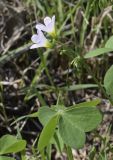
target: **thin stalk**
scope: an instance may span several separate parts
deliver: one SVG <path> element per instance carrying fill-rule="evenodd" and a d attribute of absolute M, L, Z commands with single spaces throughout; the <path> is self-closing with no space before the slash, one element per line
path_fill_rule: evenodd
<path fill-rule="evenodd" d="M 46 103 L 44 99 L 40 93 L 36 90 L 36 94 L 39 99 L 39 100 L 41 103 L 41 105 L 46 106 Z"/>
<path fill-rule="evenodd" d="M 6 112 L 4 104 L 4 101 L 2 93 L 3 93 L 3 87 L 4 86 L 0 85 L 0 110 L 4 116 L 6 124 L 8 122 L 8 118 Z"/>
<path fill-rule="evenodd" d="M 58 149 L 60 153 L 61 155 L 62 153 L 62 149 L 60 144 L 60 140 L 58 136 L 57 132 L 55 132 L 54 137 L 54 139 L 57 145 Z"/>
<path fill-rule="evenodd" d="M 83 16 L 83 21 L 81 30 L 80 35 L 80 47 L 83 47 L 84 39 L 85 34 L 88 24 L 88 20 L 90 16 L 90 13 L 93 7 L 93 5 L 95 2 L 95 0 L 94 1 L 90 0 L 87 2 L 86 11 L 85 9 L 85 14 Z"/>
<path fill-rule="evenodd" d="M 52 145 L 50 143 L 47 147 L 46 152 L 48 158 L 46 159 L 51 160 L 52 147 Z"/>
<path fill-rule="evenodd" d="M 26 160 L 26 158 L 25 154 L 26 154 L 24 149 L 21 153 L 21 160 Z"/>
<path fill-rule="evenodd" d="M 71 11 L 67 16 L 67 17 L 63 23 L 58 31 L 58 34 L 59 36 L 62 30 L 63 28 L 64 30 L 64 27 L 69 19 L 71 18 L 72 14 L 76 13 L 75 12 L 81 4 L 83 0 L 78 0 L 80 1 L 76 4 L 78 5 L 75 5 L 73 9 Z"/>
<path fill-rule="evenodd" d="M 54 84 L 49 72 L 46 62 L 46 58 L 42 55 L 40 53 L 40 57 L 42 62 L 45 69 L 45 71 L 47 75 L 52 86 L 54 86 Z"/>
<path fill-rule="evenodd" d="M 41 54 L 40 55 L 41 61 L 45 70 L 46 74 L 47 75 L 51 85 L 53 86 L 56 92 L 57 97 L 58 95 L 58 90 L 55 85 L 53 81 L 47 66 L 46 60 L 47 62 L 47 56 L 45 56 Z M 47 53 L 50 54 L 48 53 L 52 50 L 48 50 Z"/>
<path fill-rule="evenodd" d="M 72 152 L 72 149 L 68 146 L 66 146 L 66 149 L 68 160 L 74 160 Z"/>
<path fill-rule="evenodd" d="M 40 152 L 41 154 L 41 156 L 42 160 L 46 160 L 45 153 L 44 155 L 44 150 Z"/>

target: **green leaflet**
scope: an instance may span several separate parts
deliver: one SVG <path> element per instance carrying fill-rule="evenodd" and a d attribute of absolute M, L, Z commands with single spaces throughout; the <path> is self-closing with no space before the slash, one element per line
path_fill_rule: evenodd
<path fill-rule="evenodd" d="M 84 58 L 88 59 L 86 58 L 90 58 L 101 55 L 105 53 L 112 52 L 113 50 L 113 36 L 111 36 L 106 43 L 104 48 L 100 48 L 90 51 L 87 53 L 86 54 L 84 57 Z"/>
<path fill-rule="evenodd" d="M 0 155 L 10 153 L 14 153 L 22 151 L 24 148 L 25 150 L 26 145 L 26 141 L 24 140 L 18 139 L 14 136 L 10 135 L 3 135 L 5 136 L 1 137 L 0 142 Z"/>
<path fill-rule="evenodd" d="M 38 117 L 40 121 L 43 125 L 46 125 L 51 118 L 57 113 L 56 111 L 47 106 L 43 106 L 45 107 L 41 107 L 38 112 Z"/>
<path fill-rule="evenodd" d="M 108 70 L 105 75 L 104 80 L 104 86 L 108 95 L 112 98 L 110 99 L 113 99 L 113 64 Z"/>
<path fill-rule="evenodd" d="M 85 54 L 84 58 L 87 58 L 85 59 L 95 57 L 103 54 L 106 53 L 113 51 L 113 48 L 100 48 L 90 51 L 89 52 Z"/>
<path fill-rule="evenodd" d="M 0 160 L 16 160 L 13 158 L 4 156 L 0 156 Z"/>
<path fill-rule="evenodd" d="M 85 134 L 83 130 L 77 126 L 76 125 L 71 119 L 67 119 L 69 118 L 65 116 L 63 116 L 60 118 L 59 125 L 59 132 L 64 142 L 64 143 L 73 148 L 80 149 L 78 148 L 82 148 L 85 142 Z"/>
<path fill-rule="evenodd" d="M 112 48 L 113 50 L 113 36 L 111 36 L 108 40 L 105 45 L 106 48 Z"/>
<path fill-rule="evenodd" d="M 79 90 L 82 89 L 93 88 L 97 88 L 99 86 L 95 84 L 75 84 L 77 85 L 72 85 L 68 87 L 69 86 L 59 88 L 62 90 L 69 91 Z"/>
<path fill-rule="evenodd" d="M 55 115 L 55 116 L 51 118 L 47 124 L 46 124 L 41 133 L 38 143 L 38 147 L 39 151 L 42 151 L 49 143 L 54 134 L 56 126 L 57 125 L 59 116 L 57 115 Z"/>
<path fill-rule="evenodd" d="M 72 121 L 73 121 L 74 124 L 83 130 L 85 131 L 83 132 L 88 132 L 94 129 L 98 126 L 102 119 L 102 116 L 96 107 L 91 107 L 93 106 L 88 107 L 80 106 L 81 107 L 76 107 L 72 109 L 67 111 L 63 116 L 66 117 Z"/>
<path fill-rule="evenodd" d="M 79 107 L 88 107 L 95 106 L 101 102 L 102 101 L 98 98 L 99 99 L 95 99 L 91 101 L 84 102 L 77 104 L 74 105 L 67 108 L 67 110 L 70 110 L 75 108 L 76 106 L 76 108 Z"/>

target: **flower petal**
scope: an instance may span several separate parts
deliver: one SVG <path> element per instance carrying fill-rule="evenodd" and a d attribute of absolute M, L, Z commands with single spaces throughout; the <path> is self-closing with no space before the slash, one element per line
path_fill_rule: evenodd
<path fill-rule="evenodd" d="M 47 17 L 44 18 L 44 24 L 46 25 L 40 24 L 40 23 L 36 25 L 36 28 L 39 32 L 39 30 L 44 31 L 52 35 L 53 34 L 55 33 L 55 15 L 53 16 L 51 17 L 53 18 Z M 40 37 L 39 39 L 41 39 Z M 44 37 L 43 36 L 43 38 L 44 38 Z"/>
<path fill-rule="evenodd" d="M 52 23 L 51 23 L 47 25 L 46 28 L 47 32 L 50 33 L 54 30 L 53 29 Z"/>
<path fill-rule="evenodd" d="M 50 17 L 45 17 L 44 19 L 44 23 L 46 26 L 52 22 L 50 21 L 52 21 Z"/>
<path fill-rule="evenodd" d="M 40 30 L 37 31 L 38 35 L 40 41 L 38 42 L 45 41 L 47 40 L 42 31 Z"/>
<path fill-rule="evenodd" d="M 42 47 L 44 47 L 42 46 L 46 47 L 46 44 L 49 43 L 48 41 L 41 30 L 39 30 L 37 31 L 38 35 L 38 36 L 40 40 L 38 43 L 39 46 Z"/>
<path fill-rule="evenodd" d="M 52 18 L 52 22 L 55 26 L 55 14 Z"/>
<path fill-rule="evenodd" d="M 36 29 L 44 31 L 48 31 L 46 29 L 46 26 L 42 24 L 37 24 L 36 27 Z"/>
<path fill-rule="evenodd" d="M 31 39 L 34 43 L 38 43 L 39 41 L 39 36 L 36 34 L 34 34 L 31 38 Z"/>
<path fill-rule="evenodd" d="M 40 46 L 38 44 L 34 44 L 29 48 L 31 49 L 38 48 Z"/>

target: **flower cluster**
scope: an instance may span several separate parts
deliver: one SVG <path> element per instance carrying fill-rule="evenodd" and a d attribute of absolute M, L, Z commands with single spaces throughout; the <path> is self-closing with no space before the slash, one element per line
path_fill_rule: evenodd
<path fill-rule="evenodd" d="M 51 44 L 48 39 L 44 36 L 43 32 L 46 32 L 53 37 L 57 36 L 56 35 L 55 26 L 55 16 L 51 17 L 53 18 L 47 17 L 45 17 L 44 20 L 44 24 L 40 24 L 40 23 L 36 25 L 37 33 L 38 34 L 34 34 L 31 38 L 31 39 L 34 44 L 29 48 L 32 49 L 42 47 L 51 48 Z"/>

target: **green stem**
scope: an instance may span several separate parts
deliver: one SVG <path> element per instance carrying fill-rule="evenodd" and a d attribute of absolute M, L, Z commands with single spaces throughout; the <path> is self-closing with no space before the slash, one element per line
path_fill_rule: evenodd
<path fill-rule="evenodd" d="M 95 2 L 95 0 L 91 1 L 93 0 L 89 0 L 87 3 L 86 9 L 85 12 L 83 19 L 82 28 L 81 27 L 80 38 L 80 48 L 83 47 L 84 42 L 84 38 L 85 34 L 88 24 L 88 20 L 90 16 L 91 11 Z"/>
<path fill-rule="evenodd" d="M 25 154 L 25 150 L 24 149 L 21 153 L 21 160 L 26 160 Z"/>
<path fill-rule="evenodd" d="M 3 87 L 0 83 L 0 110 L 3 114 L 5 119 L 6 124 L 8 122 L 8 118 L 6 112 L 4 104 L 4 101 L 2 93 L 3 93 Z"/>
<path fill-rule="evenodd" d="M 75 5 L 73 9 L 71 11 L 67 16 L 67 17 L 63 23 L 58 31 L 58 35 L 60 35 L 61 32 L 64 27 L 69 19 L 71 18 L 72 14 L 76 13 L 75 12 L 81 4 L 83 0 L 78 0 L 80 1 L 76 4 L 78 5 Z"/>
<path fill-rule="evenodd" d="M 52 146 L 52 144 L 49 144 L 47 147 L 46 151 L 47 157 L 48 160 L 51 160 Z"/>
<path fill-rule="evenodd" d="M 74 160 L 72 152 L 72 149 L 68 146 L 66 146 L 66 149 L 68 160 Z"/>
<path fill-rule="evenodd" d="M 46 160 L 44 152 L 44 151 L 45 150 L 41 151 L 41 156 L 42 160 Z"/>
<path fill-rule="evenodd" d="M 45 69 L 45 71 L 47 75 L 52 86 L 54 86 L 54 84 L 49 72 L 48 67 L 47 69 L 46 58 L 42 55 L 40 53 L 40 57 L 42 62 Z"/>

